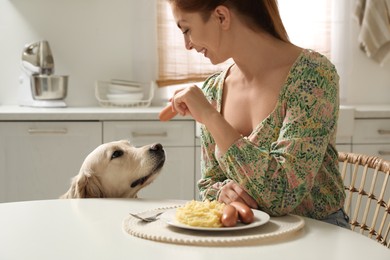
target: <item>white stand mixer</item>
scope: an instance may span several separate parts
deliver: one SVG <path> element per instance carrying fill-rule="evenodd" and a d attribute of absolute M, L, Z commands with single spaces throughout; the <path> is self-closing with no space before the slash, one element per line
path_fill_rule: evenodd
<path fill-rule="evenodd" d="M 22 55 L 22 73 L 19 79 L 19 105 L 33 107 L 65 107 L 67 106 L 64 100 L 67 94 L 67 90 L 68 76 L 58 76 L 54 75 L 54 62 L 48 41 L 40 41 L 25 46 Z"/>

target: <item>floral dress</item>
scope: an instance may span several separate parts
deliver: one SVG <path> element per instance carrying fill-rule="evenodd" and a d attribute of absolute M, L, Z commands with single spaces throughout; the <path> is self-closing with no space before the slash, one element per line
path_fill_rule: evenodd
<path fill-rule="evenodd" d="M 338 75 L 335 68 L 326 57 L 316 52 L 304 49 L 291 68 L 288 76 L 280 92 L 276 106 L 271 114 L 261 122 L 257 126 L 249 136 L 239 138 L 224 154 L 220 153 L 212 136 L 205 126 L 201 125 L 201 167 L 202 177 L 198 183 L 201 199 L 216 200 L 222 187 L 231 180 L 237 183 L 250 195 L 257 201 L 259 208 L 274 217 L 291 213 L 318 219 L 322 219 L 342 208 L 345 198 L 344 186 L 338 168 L 338 155 L 335 146 L 336 130 L 339 110 Z M 213 106 L 220 112 L 224 82 L 228 69 L 208 78 L 202 88 L 206 97 Z"/>

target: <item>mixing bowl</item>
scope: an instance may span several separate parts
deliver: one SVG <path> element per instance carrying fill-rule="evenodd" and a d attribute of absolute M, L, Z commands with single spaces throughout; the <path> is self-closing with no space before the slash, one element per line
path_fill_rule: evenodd
<path fill-rule="evenodd" d="M 31 75 L 31 85 L 33 98 L 37 100 L 58 100 L 63 99 L 67 96 L 68 76 L 58 75 L 45 75 L 42 74 L 38 75 Z"/>

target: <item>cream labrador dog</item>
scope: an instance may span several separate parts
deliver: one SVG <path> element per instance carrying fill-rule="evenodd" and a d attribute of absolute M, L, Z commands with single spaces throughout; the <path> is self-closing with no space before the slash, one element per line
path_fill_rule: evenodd
<path fill-rule="evenodd" d="M 155 180 L 163 166 L 165 161 L 165 152 L 161 144 L 152 144 L 137 148 L 131 145 L 129 141 L 124 140 L 101 144 L 87 156 L 80 169 L 79 174 L 72 178 L 71 182 L 71 186 L 67 192 L 60 197 L 61 199 L 78 198 L 136 198 L 138 191 L 151 183 Z"/>

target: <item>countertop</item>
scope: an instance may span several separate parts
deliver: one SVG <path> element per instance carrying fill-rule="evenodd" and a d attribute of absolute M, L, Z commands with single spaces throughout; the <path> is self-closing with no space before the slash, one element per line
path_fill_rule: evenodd
<path fill-rule="evenodd" d="M 358 119 L 365 119 L 373 118 L 371 119 L 378 118 L 390 118 L 390 105 L 356 105 L 358 106 L 354 106 L 355 113 L 355 118 Z"/>
<path fill-rule="evenodd" d="M 144 107 L 124 108 L 98 107 L 77 107 L 55 108 L 41 108 L 23 107 L 16 105 L 2 105 L 0 108 L 0 121 L 9 121 L 38 120 L 44 121 L 48 120 L 81 121 L 95 121 L 118 120 L 158 120 L 158 115 L 163 107 L 159 106 Z M 340 106 L 340 117 L 351 117 L 356 119 L 373 118 L 390 118 L 390 105 L 385 104 L 383 105 L 344 105 Z M 192 120 L 192 117 L 185 117 L 177 116 L 172 120 Z"/>
<path fill-rule="evenodd" d="M 98 121 L 121 120 L 158 120 L 158 116 L 163 107 L 158 106 L 152 107 L 117 108 L 99 107 L 77 107 L 55 108 L 41 108 L 23 107 L 15 105 L 13 106 L 0 106 L 0 121 L 22 121 L 31 120 L 46 121 L 50 120 L 67 121 Z M 189 117 L 177 116 L 172 120 L 193 120 Z"/>

